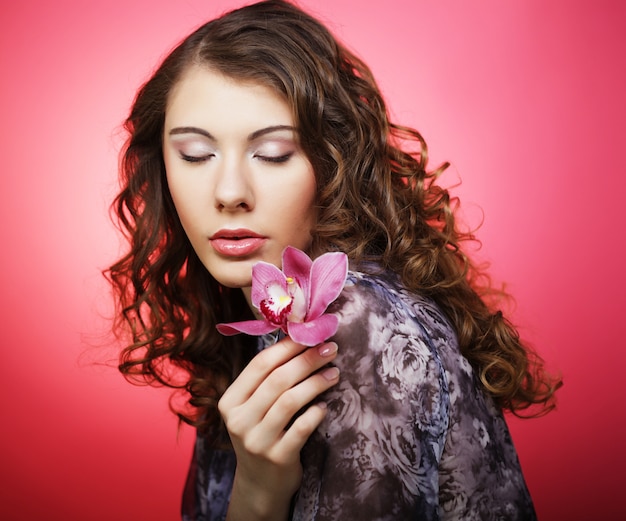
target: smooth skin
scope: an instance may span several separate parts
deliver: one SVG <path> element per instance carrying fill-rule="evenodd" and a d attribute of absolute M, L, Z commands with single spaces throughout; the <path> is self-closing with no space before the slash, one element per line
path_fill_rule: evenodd
<path fill-rule="evenodd" d="M 197 255 L 214 278 L 225 286 L 242 289 L 250 305 L 251 274 L 254 263 L 261 260 L 281 267 L 282 250 L 289 245 L 307 251 L 315 218 L 316 181 L 312 166 L 300 147 L 293 115 L 286 101 L 272 90 L 260 84 L 237 82 L 205 67 L 192 66 L 173 89 L 168 100 L 163 139 L 163 153 L 169 189 L 182 225 Z M 339 370 L 324 367 L 336 357 L 337 346 L 333 343 L 307 348 L 286 338 L 256 356 L 227 390 L 218 405 L 238 460 L 227 520 L 231 521 L 284 520 L 288 518 L 290 501 L 303 479 L 299 452 L 326 415 L 324 403 L 315 403 L 317 397 L 338 382 Z M 261 247 L 246 255 L 229 255 L 215 247 L 212 237 L 224 230 L 248 230 L 260 239 Z"/>
<path fill-rule="evenodd" d="M 300 451 L 310 436 L 325 417 L 326 409 L 322 404 L 311 405 L 287 428 L 294 415 L 323 392 L 338 382 L 339 370 L 333 367 L 316 372 L 337 356 L 337 344 L 328 343 L 302 351 L 303 347 L 287 338 L 256 356 L 226 392 L 218 404 L 228 430 L 237 456 L 237 466 L 232 497 L 227 519 L 231 521 L 256 520 L 287 520 L 291 498 L 298 488 L 302 478 Z"/>
<path fill-rule="evenodd" d="M 237 82 L 205 67 L 192 66 L 170 93 L 166 110 L 163 140 L 163 153 L 169 190 L 182 225 L 198 257 L 216 280 L 227 287 L 242 287 L 247 294 L 251 285 L 252 266 L 258 261 L 264 261 L 280 267 L 284 248 L 290 246 L 306 251 L 311 241 L 311 231 L 316 221 L 316 180 L 312 165 L 302 150 L 291 110 L 283 98 L 267 87 L 258 84 Z M 259 249 L 246 256 L 226 255 L 216 249 L 211 238 L 225 230 L 247 230 L 263 239 Z"/>

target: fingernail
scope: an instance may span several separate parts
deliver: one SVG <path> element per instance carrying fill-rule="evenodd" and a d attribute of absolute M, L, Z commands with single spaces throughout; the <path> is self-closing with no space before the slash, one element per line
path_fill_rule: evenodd
<path fill-rule="evenodd" d="M 336 353 L 338 349 L 338 347 L 336 343 L 333 342 L 321 345 L 318 349 L 318 353 L 323 357 L 327 357 L 332 355 Z"/>
<path fill-rule="evenodd" d="M 340 373 L 339 369 L 336 367 L 332 367 L 325 369 L 322 373 L 322 374 L 327 380 L 331 381 L 337 379 Z"/>

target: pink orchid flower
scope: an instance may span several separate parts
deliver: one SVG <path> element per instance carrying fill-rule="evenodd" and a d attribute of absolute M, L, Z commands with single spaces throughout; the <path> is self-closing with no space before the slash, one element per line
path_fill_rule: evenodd
<path fill-rule="evenodd" d="M 333 336 L 338 328 L 338 318 L 332 314 L 325 314 L 327 307 L 339 296 L 346 282 L 348 266 L 347 255 L 338 251 L 324 254 L 313 261 L 303 252 L 295 248 L 288 246 L 283 253 L 282 261 L 283 271 L 271 264 L 261 261 L 253 265 L 251 296 L 252 303 L 260 312 L 264 319 L 238 322 L 217 325 L 218 332 L 228 336 L 243 332 L 252 335 L 262 335 L 276 330 L 280 328 L 296 342 L 308 346 L 314 346 Z"/>

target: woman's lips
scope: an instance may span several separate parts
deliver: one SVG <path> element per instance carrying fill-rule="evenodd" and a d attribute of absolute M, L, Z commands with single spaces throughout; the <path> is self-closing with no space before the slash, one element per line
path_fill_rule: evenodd
<path fill-rule="evenodd" d="M 240 230 L 221 230 L 216 233 L 209 239 L 212 246 L 219 254 L 232 257 L 241 257 L 250 255 L 259 249 L 266 242 L 266 238 L 248 230 L 238 229 Z"/>

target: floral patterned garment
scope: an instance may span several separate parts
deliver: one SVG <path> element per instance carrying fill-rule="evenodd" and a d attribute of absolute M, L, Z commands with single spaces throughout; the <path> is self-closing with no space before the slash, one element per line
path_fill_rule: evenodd
<path fill-rule="evenodd" d="M 406 291 L 391 274 L 373 276 L 350 271 L 347 285 L 331 310 L 339 315 L 340 327 L 334 339 L 340 347 L 334 363 L 341 371 L 339 384 L 321 396 L 328 405 L 328 415 L 302 450 L 304 478 L 292 506 L 292 521 L 475 520 L 535 520 L 536 516 L 504 418 L 489 398 L 478 387 L 471 366 L 459 352 L 456 337 L 449 323 L 432 301 Z M 236 462 L 233 452 L 209 449 L 202 438 L 198 437 L 183 500 L 183 521 L 216 521 L 225 519 Z"/>

